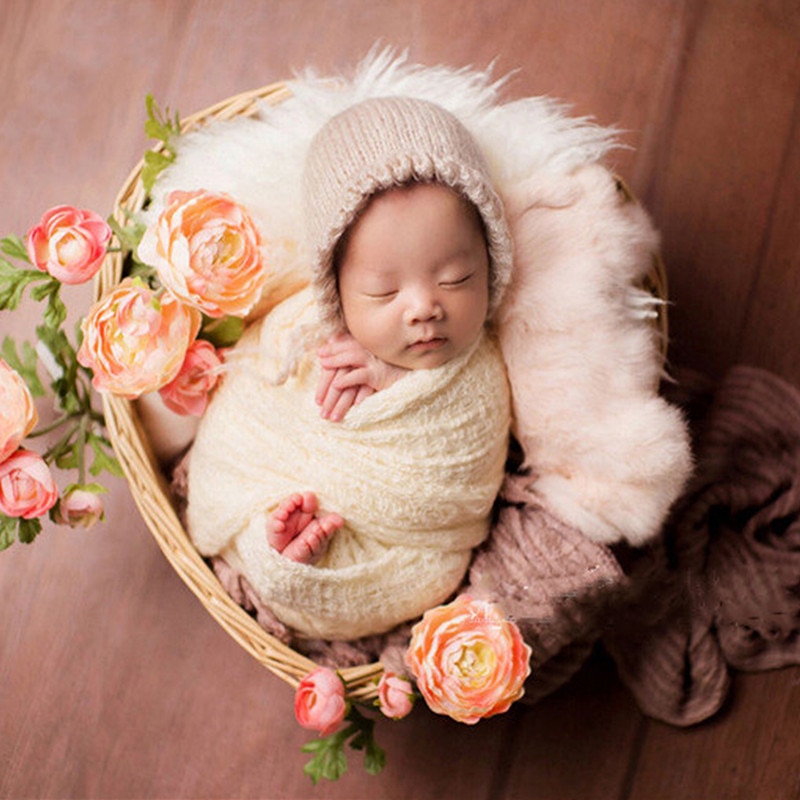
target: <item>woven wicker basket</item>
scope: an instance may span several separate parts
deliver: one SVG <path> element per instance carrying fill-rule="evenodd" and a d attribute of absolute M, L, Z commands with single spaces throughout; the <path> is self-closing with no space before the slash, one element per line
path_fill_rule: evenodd
<path fill-rule="evenodd" d="M 154 455 L 132 402 L 105 393 L 103 404 L 110 437 L 129 484 L 134 499 L 149 529 L 172 566 L 209 612 L 235 640 L 268 669 L 295 688 L 315 664 L 270 635 L 224 591 L 213 572 L 193 546 L 171 501 L 167 482 Z M 280 103 L 290 95 L 284 83 L 274 83 L 258 89 L 233 96 L 182 120 L 182 131 L 188 131 L 210 122 L 255 114 L 261 102 Z M 340 669 L 349 699 L 368 702 L 377 696 L 376 688 L 382 669 L 379 663 Z M 141 181 L 142 160 L 129 175 L 116 199 L 113 215 L 121 225 L 125 225 L 131 212 L 140 212 L 147 198 Z M 95 281 L 95 299 L 99 299 L 122 280 L 123 260 L 121 253 L 109 253 Z M 660 258 L 654 253 L 652 269 L 645 282 L 645 288 L 658 298 L 665 299 L 667 295 L 665 272 Z M 662 355 L 665 355 L 667 336 L 666 309 L 662 304 L 656 324 L 661 335 Z M 620 182 L 620 191 L 633 202 L 631 192 Z"/>

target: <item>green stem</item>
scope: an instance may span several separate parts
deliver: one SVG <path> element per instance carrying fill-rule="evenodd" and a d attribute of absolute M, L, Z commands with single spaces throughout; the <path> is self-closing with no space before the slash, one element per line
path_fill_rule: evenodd
<path fill-rule="evenodd" d="M 42 428 L 38 428 L 30 433 L 28 434 L 28 438 L 36 438 L 51 432 L 59 427 L 70 419 L 72 415 L 70 414 L 64 414 L 48 425 Z"/>
<path fill-rule="evenodd" d="M 82 487 L 85 483 L 85 452 L 87 432 L 87 428 L 89 420 L 89 415 L 85 412 L 81 417 L 78 430 L 78 482 Z"/>
<path fill-rule="evenodd" d="M 80 420 L 74 424 L 64 436 L 54 445 L 46 451 L 42 457 L 48 464 L 59 455 L 63 452 L 75 433 L 80 427 L 83 415 Z"/>

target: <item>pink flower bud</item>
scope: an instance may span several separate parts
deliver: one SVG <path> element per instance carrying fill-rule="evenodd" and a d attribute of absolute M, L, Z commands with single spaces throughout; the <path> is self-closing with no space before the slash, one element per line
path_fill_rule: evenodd
<path fill-rule="evenodd" d="M 302 727 L 319 732 L 323 737 L 336 731 L 341 725 L 347 712 L 344 685 L 338 674 L 332 669 L 325 667 L 318 667 L 303 678 L 297 689 L 294 704 L 295 715 L 298 722 Z"/>
<path fill-rule="evenodd" d="M 40 517 L 53 507 L 58 499 L 58 492 L 47 465 L 39 455 L 24 449 L 19 449 L 0 464 L 0 512 L 10 517 L 29 519 Z"/>
<path fill-rule="evenodd" d="M 378 687 L 378 704 L 381 711 L 387 717 L 398 720 L 408 715 L 412 709 L 415 697 L 412 685 L 408 680 L 392 672 L 383 672 Z"/>
<path fill-rule="evenodd" d="M 83 489 L 79 486 L 75 486 L 66 491 L 57 504 L 53 517 L 54 521 L 58 524 L 67 525 L 72 528 L 80 527 L 88 530 L 97 522 L 104 518 L 104 506 L 102 500 L 97 493 Z"/>
<path fill-rule="evenodd" d="M 205 412 L 209 394 L 216 384 L 219 377 L 218 369 L 222 362 L 212 344 L 203 340 L 196 340 L 188 349 L 183 363 L 177 376 L 158 391 L 167 408 L 178 414 L 200 416 Z"/>
<path fill-rule="evenodd" d="M 29 258 L 35 266 L 65 284 L 77 284 L 86 282 L 94 276 L 101 266 L 111 234 L 110 226 L 95 212 L 62 205 L 49 209 L 42 217 L 40 223 L 29 231 L 25 240 Z"/>

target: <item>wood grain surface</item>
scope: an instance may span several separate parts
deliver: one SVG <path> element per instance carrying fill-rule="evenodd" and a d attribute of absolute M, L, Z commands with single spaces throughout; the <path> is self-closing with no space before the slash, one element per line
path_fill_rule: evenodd
<path fill-rule="evenodd" d="M 347 69 L 377 41 L 407 49 L 415 61 L 515 71 L 505 90 L 509 98 L 542 93 L 571 103 L 574 112 L 620 128 L 625 145 L 612 159 L 661 228 L 670 278 L 672 363 L 718 380 L 737 361 L 762 365 L 800 386 L 800 6 L 793 0 L 73 0 L 1 0 L 0 5 L 0 233 L 24 233 L 50 205 L 68 203 L 105 212 L 147 143 L 143 130 L 145 93 L 187 115 L 234 93 L 286 78 L 310 64 L 322 71 Z M 355 759 L 341 782 L 314 787 L 302 773 L 304 733 L 293 719 L 291 690 L 248 657 L 203 610 L 162 557 L 120 480 L 112 486 L 106 523 L 85 533 L 48 525 L 37 542 L 0 553 L 0 798 L 490 798 L 613 800 L 800 798 L 800 668 L 735 677 L 730 699 L 720 716 L 692 730 L 677 730 L 644 717 L 600 654 L 569 685 L 537 704 L 468 728 L 419 709 L 404 723 L 379 723 L 378 736 L 390 755 L 382 776 L 368 777 Z M 0 334 L 32 335 L 36 308 L 0 318 Z M 76 314 L 87 307 L 90 289 L 81 286 L 65 293 Z"/>

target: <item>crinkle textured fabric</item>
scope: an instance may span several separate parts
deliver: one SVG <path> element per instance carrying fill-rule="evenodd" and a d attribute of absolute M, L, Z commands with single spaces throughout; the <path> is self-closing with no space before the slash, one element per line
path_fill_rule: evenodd
<path fill-rule="evenodd" d="M 193 444 L 188 481 L 187 530 L 202 555 L 219 556 L 244 575 L 251 587 L 282 622 L 309 637 L 345 640 L 382 633 L 442 602 L 458 588 L 468 568 L 472 550 L 488 536 L 491 512 L 503 479 L 510 423 L 510 400 L 505 368 L 497 345 L 484 333 L 466 353 L 435 369 L 411 371 L 400 380 L 350 409 L 342 423 L 322 419 L 314 398 L 320 370 L 313 349 L 307 350 L 294 371 L 284 376 L 284 366 L 297 331 L 316 329 L 316 306 L 309 288 L 284 302 L 248 331 L 229 359 L 224 380 L 210 402 Z M 266 517 L 291 493 L 314 490 L 322 510 L 339 512 L 346 522 L 314 565 L 291 562 L 267 544 Z"/>

